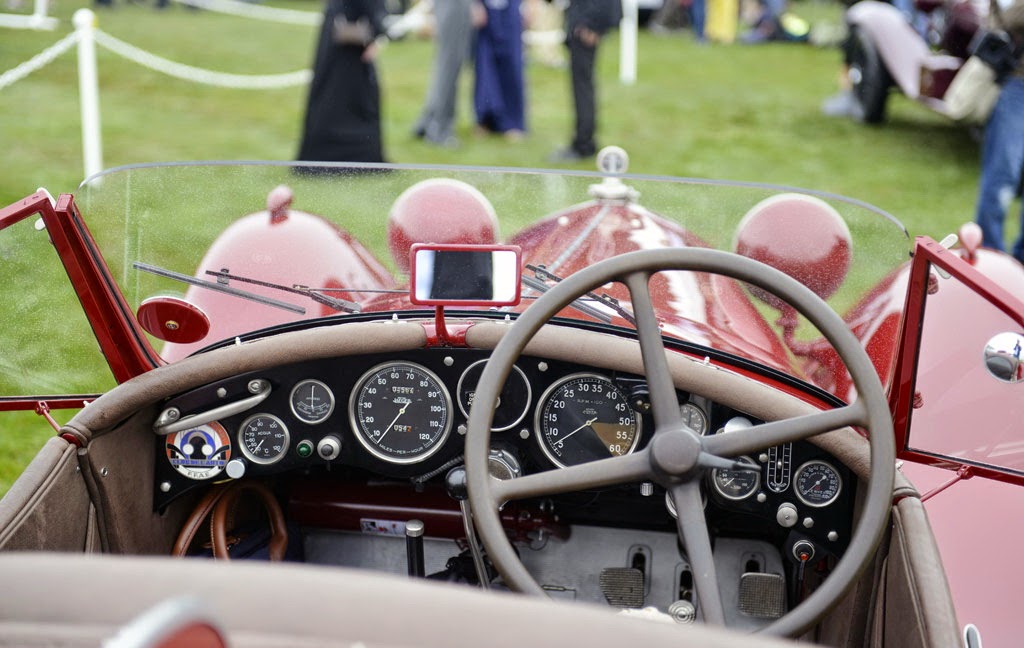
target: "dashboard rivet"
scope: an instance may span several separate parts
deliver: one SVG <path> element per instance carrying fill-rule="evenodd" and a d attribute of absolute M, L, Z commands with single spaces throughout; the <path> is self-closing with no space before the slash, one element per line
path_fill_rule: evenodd
<path fill-rule="evenodd" d="M 457 430 L 458 434 L 463 435 L 463 436 L 467 434 L 468 430 L 467 426 L 464 424 L 460 424 L 457 428 Z"/>
<path fill-rule="evenodd" d="M 524 428 L 522 430 L 521 428 L 519 435 L 521 439 L 525 440 L 529 438 L 530 437 L 530 433 L 528 429 Z"/>
<path fill-rule="evenodd" d="M 814 522 L 813 518 L 809 517 L 805 517 L 802 523 L 805 528 L 811 528 L 814 526 Z"/>
<path fill-rule="evenodd" d="M 766 453 L 761 453 L 758 457 L 759 462 L 762 463 L 767 463 L 769 459 L 768 454 Z"/>
<path fill-rule="evenodd" d="M 179 323 L 174 320 L 167 320 L 163 326 L 167 329 L 173 331 L 177 330 L 179 327 Z"/>
<path fill-rule="evenodd" d="M 767 499 L 767 497 L 765 493 L 762 492 L 757 494 L 756 498 L 759 503 L 764 503 Z"/>
<path fill-rule="evenodd" d="M 170 482 L 165 481 L 161 483 L 159 487 L 162 492 L 166 493 L 170 491 L 171 490 L 171 486 Z"/>
<path fill-rule="evenodd" d="M 263 381 L 256 379 L 257 380 L 252 380 L 248 383 L 247 388 L 251 393 L 255 394 L 259 393 L 262 389 L 263 385 Z"/>
<path fill-rule="evenodd" d="M 547 363 L 545 362 L 539 362 L 537 366 L 538 370 L 542 372 L 546 372 L 549 368 Z"/>
<path fill-rule="evenodd" d="M 101 476 L 106 477 L 109 473 L 109 471 L 107 467 L 103 467 L 100 471 Z"/>
<path fill-rule="evenodd" d="M 223 387 L 217 389 L 216 394 L 218 398 L 225 398 L 227 395 L 227 390 Z"/>
<path fill-rule="evenodd" d="M 450 356 L 446 356 L 443 360 L 444 365 L 450 367 L 454 365 L 454 358 Z"/>
<path fill-rule="evenodd" d="M 835 531 L 830 531 L 827 536 L 828 540 L 834 542 L 838 540 L 839 536 L 837 532 Z"/>

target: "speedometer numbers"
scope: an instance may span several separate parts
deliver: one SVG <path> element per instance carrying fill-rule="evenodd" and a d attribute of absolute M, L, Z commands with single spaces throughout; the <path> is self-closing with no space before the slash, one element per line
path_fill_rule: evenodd
<path fill-rule="evenodd" d="M 829 463 L 819 460 L 813 460 L 805 463 L 798 468 L 794 475 L 795 491 L 799 500 L 808 506 L 815 507 L 823 507 L 832 503 L 839 496 L 842 486 L 842 479 L 838 471 Z"/>
<path fill-rule="evenodd" d="M 594 374 L 575 374 L 564 378 L 549 387 L 541 399 L 541 404 L 536 413 L 535 425 L 540 446 L 546 456 L 557 466 L 566 467 L 633 452 L 640 438 L 641 421 L 629 403 L 628 394 L 605 377 Z"/>
<path fill-rule="evenodd" d="M 439 450 L 448 436 L 452 426 L 452 402 L 450 394 L 436 375 L 421 365 L 404 362 L 394 362 L 377 366 L 362 376 L 352 394 L 349 407 L 351 422 L 359 442 L 374 456 L 390 463 L 405 464 L 422 461 Z"/>

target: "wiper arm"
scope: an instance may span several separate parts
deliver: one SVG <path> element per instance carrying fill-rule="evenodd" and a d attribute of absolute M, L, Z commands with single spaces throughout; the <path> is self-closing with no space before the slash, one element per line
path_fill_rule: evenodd
<path fill-rule="evenodd" d="M 302 315 L 306 313 L 305 308 L 285 302 L 266 297 L 215 282 L 209 281 L 140 262 L 133 262 L 133 268 L 141 271 L 200 287 L 282 309 Z"/>
<path fill-rule="evenodd" d="M 361 306 L 357 303 L 323 294 L 319 289 L 297 284 L 290 287 L 261 280 L 229 274 L 225 271 L 213 271 L 207 270 L 206 274 L 217 277 L 219 281 L 233 280 L 305 296 L 320 304 L 326 305 L 339 311 L 353 313 L 361 312 Z"/>
<path fill-rule="evenodd" d="M 525 268 L 534 272 L 536 279 L 524 276 L 522 278 L 523 283 L 533 289 L 545 292 L 549 289 L 542 280 L 550 280 L 557 283 L 562 281 L 562 278 L 550 272 L 545 267 L 526 264 Z M 632 325 L 637 325 L 634 316 L 620 304 L 618 300 L 606 294 L 599 295 L 593 292 L 586 292 L 585 296 L 609 308 Z M 586 304 L 581 300 L 576 300 L 571 306 L 606 323 L 611 323 L 611 317 L 595 308 Z"/>

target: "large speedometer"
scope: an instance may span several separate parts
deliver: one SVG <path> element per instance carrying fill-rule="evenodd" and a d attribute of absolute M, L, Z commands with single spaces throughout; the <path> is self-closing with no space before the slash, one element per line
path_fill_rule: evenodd
<path fill-rule="evenodd" d="M 542 450 L 553 463 L 562 467 L 567 467 L 614 456 L 620 456 L 633 452 L 640 438 L 641 421 L 629 403 L 627 394 L 607 378 L 596 374 L 572 374 L 552 385 L 541 398 L 535 421 L 538 439 Z"/>
<path fill-rule="evenodd" d="M 361 377 L 350 399 L 350 418 L 358 440 L 373 455 L 388 462 L 402 464 L 422 461 L 439 450 L 447 438 L 452 426 L 452 401 L 449 393 L 438 377 L 424 366 L 405 362 L 392 362 L 375 367 Z"/>

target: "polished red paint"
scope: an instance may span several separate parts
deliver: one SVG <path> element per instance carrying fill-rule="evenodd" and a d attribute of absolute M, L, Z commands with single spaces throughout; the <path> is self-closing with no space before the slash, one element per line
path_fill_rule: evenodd
<path fill-rule="evenodd" d="M 464 182 L 452 179 L 436 178 L 419 182 L 406 189 L 395 201 L 389 213 L 387 228 L 389 248 L 393 259 L 400 272 L 409 272 L 409 252 L 412 245 L 418 243 L 451 244 L 492 244 L 497 241 L 499 228 L 496 214 L 489 200 L 476 188 Z"/>
<path fill-rule="evenodd" d="M 200 309 L 190 302 L 175 296 L 157 296 L 148 298 L 141 303 L 137 312 L 137 318 L 140 324 L 148 333 L 162 340 L 174 343 L 190 343 L 197 342 L 205 338 L 210 328 L 210 318 Z"/>
<path fill-rule="evenodd" d="M 381 263 L 352 236 L 321 217 L 288 208 L 282 189 L 278 188 L 271 192 L 270 200 L 272 209 L 248 215 L 233 223 L 213 243 L 196 271 L 196 277 L 211 280 L 206 271 L 218 272 L 227 268 L 231 274 L 257 278 L 263 281 L 291 287 L 297 284 L 314 288 L 334 289 L 328 295 L 359 303 L 373 300 L 374 294 L 359 291 L 395 288 L 395 281 Z M 242 332 L 293 321 L 336 314 L 333 308 L 299 296 L 256 285 L 236 283 L 237 288 L 290 303 L 307 309 L 303 315 L 193 286 L 188 289 L 185 300 L 208 315 L 211 324 L 207 341 L 218 341 Z M 201 348 L 207 342 L 201 341 L 190 344 L 166 344 L 162 355 L 169 361 L 181 358 Z"/>
<path fill-rule="evenodd" d="M 749 210 L 738 226 L 735 239 L 735 252 L 769 265 L 796 279 L 824 299 L 830 298 L 844 281 L 850 265 L 852 241 L 849 230 L 844 220 L 834 208 L 818 198 L 800 194 L 780 194 L 763 200 Z M 768 304 L 780 310 L 786 305 L 778 297 L 752 287 L 752 292 Z"/>
<path fill-rule="evenodd" d="M 115 380 L 122 382 L 150 370 L 160 364 L 160 360 L 150 345 L 113 278 L 75 204 L 72 194 L 61 194 L 54 206 L 49 193 L 41 189 L 31 196 L 0 210 L 0 231 L 37 213 L 42 220 L 81 304 Z"/>

